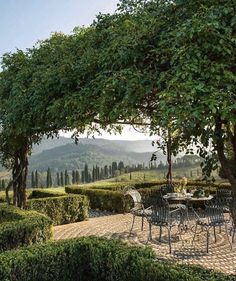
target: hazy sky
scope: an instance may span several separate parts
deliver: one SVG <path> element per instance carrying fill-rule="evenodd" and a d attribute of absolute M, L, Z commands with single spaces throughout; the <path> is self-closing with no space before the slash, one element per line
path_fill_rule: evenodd
<path fill-rule="evenodd" d="M 50 36 L 51 32 L 60 31 L 64 33 L 68 33 L 72 31 L 75 26 L 86 26 L 90 25 L 95 17 L 99 12 L 106 13 L 112 13 L 115 11 L 118 0 L 0 0 L 0 57 L 4 52 L 14 51 L 16 48 L 23 49 L 33 46 L 39 39 L 45 39 Z"/>
<path fill-rule="evenodd" d="M 75 26 L 89 26 L 93 21 L 98 13 L 113 13 L 119 0 L 0 0 L 0 56 L 7 52 L 14 52 L 18 48 L 24 50 L 33 46 L 38 40 L 42 40 L 48 38 L 52 32 L 57 32 L 70 33 Z M 147 139 L 148 137 L 131 129 L 126 127 L 123 134 L 114 136 L 115 135 L 103 134 L 103 137 L 113 139 L 128 139 L 132 140 L 139 139 Z"/>

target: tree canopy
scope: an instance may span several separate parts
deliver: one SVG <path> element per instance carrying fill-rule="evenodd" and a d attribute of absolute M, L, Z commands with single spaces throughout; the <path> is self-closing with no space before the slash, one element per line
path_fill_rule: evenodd
<path fill-rule="evenodd" d="M 172 132 L 178 131 L 178 141 L 173 144 L 181 147 L 193 143 L 199 143 L 199 153 L 208 161 L 204 171 L 208 174 L 215 167 L 218 158 L 236 194 L 236 179 L 229 168 L 225 152 L 225 141 L 231 142 L 233 149 L 236 169 L 236 120 L 235 116 L 236 54 L 236 1 L 216 0 L 149 0 L 122 0 L 113 15 L 99 15 L 89 28 L 76 28 L 71 35 L 56 33 L 47 40 L 37 43 L 33 48 L 23 52 L 19 50 L 13 54 L 7 54 L 3 57 L 0 78 L 0 96 L 2 103 L 0 107 L 1 135 L 3 141 L 1 145 L 1 159 L 14 159 L 11 163 L 15 163 L 16 151 L 22 148 L 26 156 L 29 152 L 33 143 L 39 142 L 44 134 L 51 136 L 58 133 L 60 129 L 76 129 L 79 133 L 85 130 L 118 129 L 117 124 L 149 124 L 152 132 L 156 132 L 158 128 L 164 130 L 171 128 Z M 210 155 L 204 150 L 212 144 Z"/>

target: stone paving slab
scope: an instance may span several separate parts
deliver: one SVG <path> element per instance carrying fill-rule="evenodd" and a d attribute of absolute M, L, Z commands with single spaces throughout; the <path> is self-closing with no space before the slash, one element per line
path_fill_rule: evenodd
<path fill-rule="evenodd" d="M 102 236 L 110 238 L 122 239 L 132 244 L 148 246 L 151 246 L 157 255 L 157 259 L 163 260 L 173 260 L 180 263 L 201 265 L 202 266 L 220 271 L 229 274 L 236 274 L 236 241 L 233 245 L 233 249 L 231 250 L 224 231 L 223 228 L 220 234 L 217 229 L 217 242 L 214 244 L 214 236 L 212 232 L 210 236 L 209 253 L 206 253 L 206 238 L 205 233 L 201 233 L 196 236 L 195 242 L 192 246 L 192 240 L 193 234 L 190 229 L 182 235 L 182 242 L 180 239 L 179 235 L 176 235 L 177 231 L 173 228 L 172 247 L 172 254 L 169 254 L 169 249 L 167 239 L 167 234 L 164 230 L 161 243 L 157 238 L 159 234 L 159 230 L 157 227 L 153 227 L 152 234 L 152 240 L 147 243 L 148 231 L 148 223 L 145 222 L 143 231 L 141 231 L 141 219 L 137 217 L 135 223 L 132 233 L 130 235 L 130 229 L 132 221 L 132 216 L 129 214 L 116 214 L 112 215 L 93 217 L 86 221 L 54 227 L 54 239 L 57 240 L 77 237 L 81 237 L 93 235 L 98 236 Z"/>

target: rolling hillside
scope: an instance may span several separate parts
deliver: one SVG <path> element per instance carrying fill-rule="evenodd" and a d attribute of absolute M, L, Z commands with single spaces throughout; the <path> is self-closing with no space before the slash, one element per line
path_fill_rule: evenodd
<path fill-rule="evenodd" d="M 151 144 L 151 141 L 117 141 L 102 139 L 81 139 L 78 145 L 74 144 L 72 139 L 66 138 L 62 138 L 53 140 L 49 139 L 43 140 L 42 144 L 34 148 L 34 152 L 30 158 L 30 170 L 46 171 L 49 166 L 53 171 L 68 169 L 66 170 L 82 169 L 86 162 L 91 167 L 94 165 L 102 166 L 111 164 L 112 161 L 123 161 L 126 165 L 130 165 L 140 163 L 144 163 L 147 165 L 151 158 L 152 153 L 154 149 Z M 157 162 L 164 161 L 165 163 L 165 158 L 160 152 Z"/>

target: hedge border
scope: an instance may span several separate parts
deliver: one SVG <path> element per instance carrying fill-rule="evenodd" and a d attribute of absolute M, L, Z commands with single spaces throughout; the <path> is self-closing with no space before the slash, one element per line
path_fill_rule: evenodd
<path fill-rule="evenodd" d="M 27 201 L 27 208 L 30 210 L 34 210 L 44 214 L 51 218 L 54 225 L 58 225 L 72 223 L 85 220 L 88 218 L 89 201 L 87 197 L 83 195 L 71 195 L 65 194 L 58 197 L 53 197 L 41 198 L 31 199 Z"/>
<path fill-rule="evenodd" d="M 22 246 L 31 244 L 44 242 L 52 238 L 52 221 L 46 216 L 37 212 L 33 211 L 24 211 L 12 206 L 9 206 L 1 204 L 0 207 L 0 216 L 2 219 L 2 223 L 0 223 L 0 252 L 5 251 L 10 249 L 14 249 Z"/>
<path fill-rule="evenodd" d="M 156 261 L 152 249 L 135 246 L 131 246 L 126 243 L 116 240 L 109 240 L 104 238 L 86 237 L 87 238 L 72 239 L 31 246 L 21 249 L 0 254 L 0 281 L 7 281 L 11 280 L 18 281 L 52 281 L 74 281 L 78 280 L 83 281 L 122 281 L 126 280 L 133 281 L 174 281 L 178 280 L 187 281 L 231 281 L 235 280 L 235 276 L 231 276 L 205 269 L 199 266 L 195 266 Z"/>

